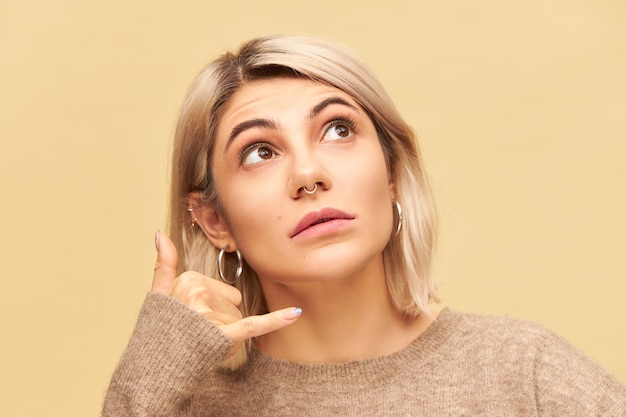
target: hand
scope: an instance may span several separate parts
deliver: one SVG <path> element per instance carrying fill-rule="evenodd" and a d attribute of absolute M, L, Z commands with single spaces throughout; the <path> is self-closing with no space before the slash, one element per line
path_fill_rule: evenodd
<path fill-rule="evenodd" d="M 167 235 L 157 232 L 156 236 L 157 256 L 152 287 L 152 291 L 162 293 L 177 299 L 202 315 L 223 331 L 230 338 L 234 341 L 234 345 L 227 357 L 235 353 L 241 346 L 245 340 L 278 330 L 294 322 L 299 317 L 301 310 L 297 308 L 288 308 L 261 315 L 242 318 L 241 312 L 238 308 L 242 301 L 241 292 L 235 287 L 193 271 L 186 271 L 177 277 L 178 259 L 176 247 Z"/>

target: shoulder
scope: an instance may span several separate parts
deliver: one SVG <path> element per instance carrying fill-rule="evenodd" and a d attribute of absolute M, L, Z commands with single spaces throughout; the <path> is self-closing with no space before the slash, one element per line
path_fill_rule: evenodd
<path fill-rule="evenodd" d="M 438 320 L 455 323 L 455 331 L 450 335 L 447 348 L 450 356 L 457 357 L 460 361 L 471 362 L 483 372 L 490 374 L 490 379 L 510 386 L 521 384 L 530 398 L 534 398 L 540 415 L 621 415 L 626 412 L 626 389 L 610 373 L 603 369 L 580 350 L 552 331 L 537 323 L 503 316 L 491 316 L 461 313 L 444 309 Z M 564 409 L 579 414 L 562 413 Z"/>
<path fill-rule="evenodd" d="M 485 356 L 494 361 L 512 361 L 518 366 L 526 366 L 528 372 L 535 372 L 543 367 L 549 366 L 554 368 L 565 367 L 571 363 L 595 365 L 584 353 L 556 333 L 540 324 L 531 321 L 518 319 L 505 316 L 496 316 L 462 313 L 445 309 L 440 318 L 456 323 L 456 330 L 450 339 L 457 349 L 462 347 L 465 352 L 471 351 L 478 356 Z"/>
<path fill-rule="evenodd" d="M 559 339 L 556 334 L 539 324 L 530 321 L 517 319 L 506 316 L 497 316 L 463 313 L 448 309 L 444 309 L 440 314 L 436 322 L 441 321 L 445 327 L 455 329 L 450 335 L 450 342 L 463 344 L 469 349 L 475 348 L 484 349 L 496 349 L 501 353 L 512 353 L 520 349 L 525 351 L 534 350 L 547 341 Z"/>
<path fill-rule="evenodd" d="M 497 351 L 499 355 L 523 355 L 532 360 L 534 365 L 550 362 L 562 362 L 577 361 L 592 362 L 583 352 L 553 331 L 535 322 L 513 318 L 506 316 L 497 316 L 462 313 L 446 309 L 442 313 L 441 319 L 451 322 L 456 323 L 456 330 L 451 338 L 470 347 Z"/>

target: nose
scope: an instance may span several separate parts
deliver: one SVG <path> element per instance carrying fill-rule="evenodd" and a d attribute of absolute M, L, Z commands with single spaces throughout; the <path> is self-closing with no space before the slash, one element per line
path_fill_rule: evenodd
<path fill-rule="evenodd" d="M 329 174 L 319 159 L 311 150 L 298 155 L 294 155 L 288 182 L 289 193 L 291 197 L 295 199 L 307 196 L 313 196 L 323 190 L 328 190 L 331 186 L 331 180 Z"/>

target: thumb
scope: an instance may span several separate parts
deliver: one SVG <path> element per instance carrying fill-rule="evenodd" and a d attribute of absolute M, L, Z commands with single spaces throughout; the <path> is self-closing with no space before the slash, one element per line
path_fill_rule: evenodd
<path fill-rule="evenodd" d="M 178 260 L 177 250 L 173 242 L 167 235 L 162 233 L 157 230 L 155 237 L 155 243 L 157 250 L 157 258 L 154 269 L 154 274 L 152 287 L 152 291 L 157 292 L 167 293 L 172 285 L 177 276 Z"/>

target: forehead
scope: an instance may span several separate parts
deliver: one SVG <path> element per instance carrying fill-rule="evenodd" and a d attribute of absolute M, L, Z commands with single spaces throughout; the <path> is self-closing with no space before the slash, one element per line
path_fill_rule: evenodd
<path fill-rule="evenodd" d="M 351 103 L 356 107 L 360 107 L 352 97 L 336 87 L 306 79 L 281 77 L 255 81 L 244 84 L 230 99 L 223 109 L 220 120 L 220 125 L 225 126 L 239 121 L 243 118 L 258 117 L 278 117 L 277 113 L 301 111 L 330 96 L 338 96 Z"/>

